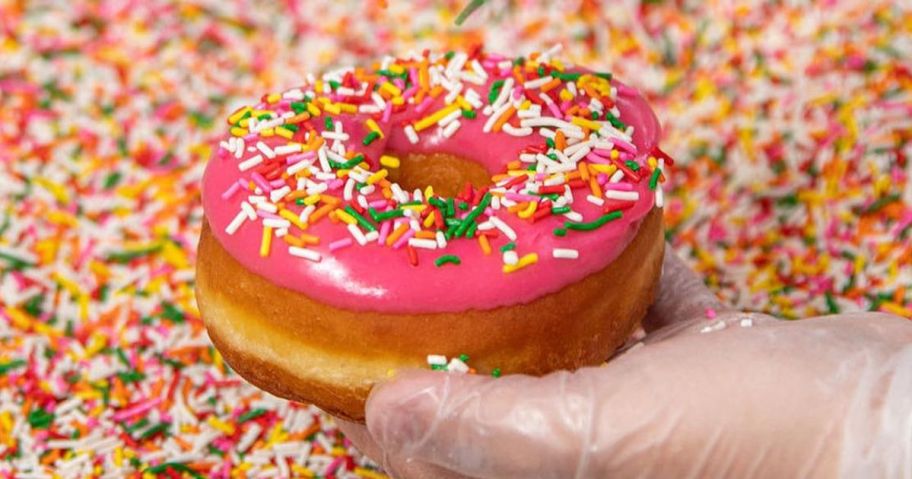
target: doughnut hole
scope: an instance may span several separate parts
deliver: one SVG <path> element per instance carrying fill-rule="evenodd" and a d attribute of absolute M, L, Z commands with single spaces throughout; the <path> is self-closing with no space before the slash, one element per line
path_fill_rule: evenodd
<path fill-rule="evenodd" d="M 400 159 L 400 168 L 389 168 L 389 180 L 397 183 L 405 190 L 410 192 L 419 189 L 423 192 L 428 185 L 432 186 L 435 194 L 443 196 L 454 196 L 463 191 L 467 183 L 477 188 L 492 184 L 491 175 L 483 166 L 470 160 L 454 155 L 442 153 L 406 153 L 386 152 Z"/>

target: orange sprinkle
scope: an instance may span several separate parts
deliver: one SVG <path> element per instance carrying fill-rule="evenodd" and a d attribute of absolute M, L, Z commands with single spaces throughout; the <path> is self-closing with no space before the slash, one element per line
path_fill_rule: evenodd
<path fill-rule="evenodd" d="M 293 246 L 298 247 L 303 247 L 303 242 L 298 238 L 290 234 L 285 234 L 282 238 L 285 242 Z"/>
<path fill-rule="evenodd" d="M 336 208 L 336 204 L 327 204 L 322 206 L 316 210 L 309 216 L 308 221 L 311 224 L 313 224 L 320 219 L 328 214 Z"/>
<path fill-rule="evenodd" d="M 589 181 L 589 185 L 593 195 L 599 198 L 603 197 L 602 196 L 602 191 L 600 186 L 597 181 L 595 176 L 590 176 Z"/>
<path fill-rule="evenodd" d="M 307 245 L 315 245 L 320 243 L 320 237 L 305 233 L 301 233 L 299 236 L 301 242 Z"/>
<path fill-rule="evenodd" d="M 492 251 L 489 241 L 486 235 L 478 235 L 478 241 L 480 246 L 485 256 L 486 255 L 490 255 Z"/>
<path fill-rule="evenodd" d="M 418 231 L 415 235 L 416 238 L 425 239 L 435 239 L 436 237 L 435 233 L 430 231 L 424 230 L 420 230 L 422 231 Z"/>
<path fill-rule="evenodd" d="M 541 89 L 540 87 L 541 92 L 547 92 L 551 90 L 560 86 L 562 82 L 557 78 L 555 78 L 541 86 Z"/>
<path fill-rule="evenodd" d="M 514 106 L 510 105 L 506 111 L 500 116 L 493 126 L 492 131 L 499 132 L 505 123 L 515 114 L 516 110 Z"/>
<path fill-rule="evenodd" d="M 566 138 L 562 131 L 558 130 L 554 138 L 555 144 L 556 149 L 563 151 L 566 147 Z"/>
<path fill-rule="evenodd" d="M 386 244 L 387 246 L 391 246 L 409 229 L 409 225 L 406 223 L 402 223 L 387 237 Z"/>

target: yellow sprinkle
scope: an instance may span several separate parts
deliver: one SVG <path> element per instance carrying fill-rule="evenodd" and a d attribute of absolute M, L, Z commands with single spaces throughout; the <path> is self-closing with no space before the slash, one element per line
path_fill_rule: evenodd
<path fill-rule="evenodd" d="M 275 135 L 275 129 L 273 128 L 267 128 L 269 129 L 264 129 L 259 131 L 259 135 L 262 137 L 271 137 Z"/>
<path fill-rule="evenodd" d="M 529 109 L 532 103 L 530 100 L 527 100 L 521 104 L 519 108 L 519 110 L 525 110 Z"/>
<path fill-rule="evenodd" d="M 426 208 L 427 206 L 423 204 L 419 205 L 401 205 L 401 208 L 404 208 L 411 209 L 417 212 L 423 212 Z"/>
<path fill-rule="evenodd" d="M 313 103 L 315 102 L 308 102 L 307 105 L 308 112 L 313 116 L 317 116 L 321 114 L 321 110 Z"/>
<path fill-rule="evenodd" d="M 402 73 L 406 70 L 405 69 L 402 65 L 396 64 L 394 64 L 389 66 L 389 71 L 397 75 Z"/>
<path fill-rule="evenodd" d="M 293 138 L 293 132 L 284 127 L 279 126 L 275 128 L 275 133 L 279 136 L 283 137 L 289 140 Z"/>
<path fill-rule="evenodd" d="M 370 130 L 375 132 L 379 134 L 381 139 L 385 137 L 382 131 L 379 126 L 374 119 L 370 118 L 365 121 L 367 126 Z"/>
<path fill-rule="evenodd" d="M 470 103 L 461 95 L 459 95 L 456 99 L 456 103 L 461 109 L 469 111 L 474 110 L 474 109 Z"/>
<path fill-rule="evenodd" d="M 597 122 L 580 117 L 575 116 L 570 120 L 574 124 L 594 131 L 598 131 L 601 129 L 601 125 Z"/>
<path fill-rule="evenodd" d="M 59 201 L 63 203 L 69 202 L 69 197 L 66 190 L 63 186 L 44 177 L 35 177 L 33 182 L 41 186 L 47 190 Z"/>
<path fill-rule="evenodd" d="M 380 161 L 381 165 L 388 168 L 398 168 L 400 165 L 400 161 L 398 158 L 388 155 L 382 155 Z"/>
<path fill-rule="evenodd" d="M 267 103 L 273 104 L 278 102 L 281 98 L 281 95 L 277 93 L 272 93 L 274 94 L 270 94 L 266 97 Z"/>
<path fill-rule="evenodd" d="M 904 307 L 896 303 L 892 302 L 885 302 L 880 305 L 881 310 L 903 317 L 912 317 L 912 308 Z"/>
<path fill-rule="evenodd" d="M 611 159 L 615 159 L 619 158 L 619 154 L 618 150 L 612 150 L 610 154 Z"/>
<path fill-rule="evenodd" d="M 261 257 L 265 257 L 269 255 L 270 251 L 272 235 L 272 228 L 268 226 L 264 226 L 263 229 L 261 244 L 259 253 Z"/>
<path fill-rule="evenodd" d="M 335 212 L 336 216 L 343 221 L 348 224 L 357 224 L 357 220 L 353 217 L 343 210 L 337 209 Z"/>
<path fill-rule="evenodd" d="M 426 228 L 430 228 L 434 223 L 434 219 L 435 219 L 434 215 L 429 214 L 425 219 L 423 222 L 423 226 Z"/>
<path fill-rule="evenodd" d="M 354 472 L 357 475 L 369 479 L 388 479 L 387 475 L 372 470 L 361 467 L 355 467 Z"/>
<path fill-rule="evenodd" d="M 214 428 L 228 435 L 233 435 L 235 431 L 234 425 L 226 423 L 220 420 L 214 416 L 210 416 L 207 420 L 207 423 Z"/>
<path fill-rule="evenodd" d="M 433 186 L 429 185 L 428 185 L 424 191 L 424 197 L 427 198 L 434 196 L 434 191 Z"/>
<path fill-rule="evenodd" d="M 400 106 L 404 104 L 405 100 L 400 96 L 398 97 L 394 97 L 391 101 L 392 104 L 396 106 Z"/>
<path fill-rule="evenodd" d="M 329 103 L 323 106 L 326 112 L 335 115 L 339 115 L 342 111 L 340 106 L 337 104 L 331 104 Z"/>
<path fill-rule="evenodd" d="M 402 93 L 401 89 L 389 82 L 386 82 L 381 85 L 379 89 L 387 93 L 392 97 L 400 97 Z"/>
<path fill-rule="evenodd" d="M 251 109 L 249 106 L 245 106 L 237 111 L 228 118 L 228 121 L 230 124 L 234 124 L 241 120 L 242 117 L 247 113 L 251 111 Z"/>
<path fill-rule="evenodd" d="M 451 104 L 426 117 L 423 118 L 414 124 L 415 131 L 419 132 L 432 126 L 438 123 L 439 121 L 459 108 L 457 104 Z"/>
<path fill-rule="evenodd" d="M 321 198 L 319 194 L 314 194 L 305 198 L 304 201 L 305 205 L 313 205 L 320 201 L 320 197 Z"/>
<path fill-rule="evenodd" d="M 389 172 L 385 169 L 381 169 L 368 177 L 366 181 L 367 184 L 372 185 L 381 180 L 387 177 Z"/>
<path fill-rule="evenodd" d="M 589 164 L 589 169 L 594 171 L 598 173 L 604 173 L 608 175 L 612 175 L 616 172 L 617 168 L 615 165 L 595 164 Z"/>
<path fill-rule="evenodd" d="M 561 100 L 566 101 L 570 101 L 574 98 L 572 93 L 571 93 L 565 88 L 560 92 L 559 96 Z"/>
<path fill-rule="evenodd" d="M 324 90 L 324 84 L 322 80 L 316 80 L 314 87 L 314 91 L 318 93 L 323 92 Z"/>
<path fill-rule="evenodd" d="M 297 464 L 293 464 L 291 467 L 292 471 L 297 475 L 301 477 L 310 478 L 314 478 L 315 474 L 311 470 Z M 249 464 L 251 463 L 246 463 Z"/>
<path fill-rule="evenodd" d="M 658 167 L 658 163 L 657 159 L 653 156 L 651 156 L 647 158 L 647 163 L 652 170 L 653 170 Z"/>
<path fill-rule="evenodd" d="M 337 103 L 336 105 L 342 112 L 347 113 L 357 113 L 358 109 L 357 105 L 346 103 Z"/>
<path fill-rule="evenodd" d="M 286 209 L 282 209 L 279 213 L 280 216 L 286 219 L 296 226 L 301 229 L 306 229 L 306 225 L 302 223 L 297 215 Z"/>
<path fill-rule="evenodd" d="M 530 201 L 528 206 L 525 210 L 521 211 L 518 215 L 520 218 L 527 219 L 531 217 L 534 213 L 537 208 L 538 203 L 534 201 Z"/>
<path fill-rule="evenodd" d="M 538 253 L 530 253 L 520 258 L 516 264 L 512 265 L 505 264 L 503 267 L 503 273 L 511 273 L 530 265 L 538 262 Z"/>

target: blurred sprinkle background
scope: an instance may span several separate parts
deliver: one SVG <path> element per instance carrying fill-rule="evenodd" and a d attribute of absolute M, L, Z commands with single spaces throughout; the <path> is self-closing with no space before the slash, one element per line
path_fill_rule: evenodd
<path fill-rule="evenodd" d="M 397 0 L 357 1 L 0 1 L 0 477 L 385 477 L 353 450 L 327 417 L 314 408 L 275 399 L 247 385 L 226 367 L 203 331 L 193 297 L 195 249 L 200 226 L 199 179 L 227 113 L 251 98 L 300 83 L 304 73 L 420 49 L 466 49 L 483 42 L 488 50 L 516 56 L 562 44 L 567 59 L 610 71 L 647 94 L 664 126 L 663 149 L 677 159 L 665 211 L 669 242 L 726 302 L 791 319 L 843 311 L 880 310 L 912 318 L 912 145 L 912 6 L 907 2 L 853 0 L 839 1 L 642 0 L 490 1 L 458 28 L 453 21 L 466 1 Z"/>

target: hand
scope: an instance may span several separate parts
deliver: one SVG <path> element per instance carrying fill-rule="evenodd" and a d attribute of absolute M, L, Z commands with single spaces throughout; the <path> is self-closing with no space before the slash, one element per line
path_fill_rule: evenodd
<path fill-rule="evenodd" d="M 905 477 L 912 472 L 912 321 L 877 313 L 839 315 L 788 322 L 763 315 L 727 311 L 668 248 L 658 298 L 644 324 L 650 335 L 605 366 L 551 374 L 540 378 L 518 375 L 495 378 L 426 371 L 406 373 L 374 390 L 367 404 L 367 428 L 343 421 L 341 427 L 360 450 L 381 463 L 391 476 L 404 478 L 733 477 Z M 718 310 L 718 318 L 707 320 L 706 308 Z"/>

